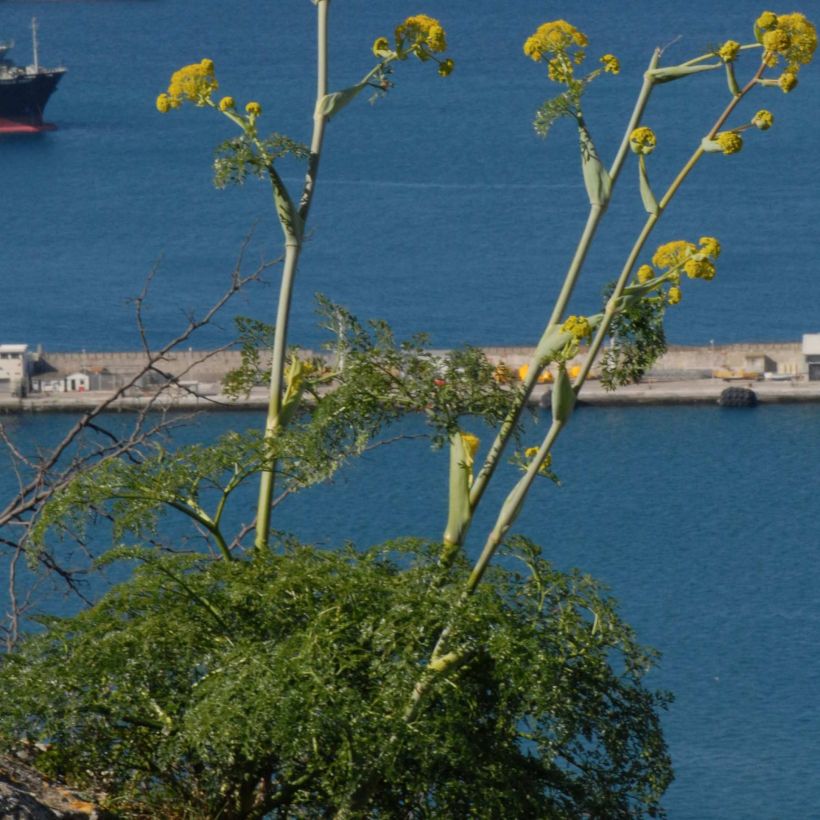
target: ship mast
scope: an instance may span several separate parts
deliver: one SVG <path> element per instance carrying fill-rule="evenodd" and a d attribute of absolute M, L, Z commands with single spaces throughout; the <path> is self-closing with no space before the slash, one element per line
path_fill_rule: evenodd
<path fill-rule="evenodd" d="M 35 72 L 39 71 L 38 43 L 37 38 L 37 19 L 33 16 L 31 25 L 32 27 L 33 59 L 33 63 Z"/>

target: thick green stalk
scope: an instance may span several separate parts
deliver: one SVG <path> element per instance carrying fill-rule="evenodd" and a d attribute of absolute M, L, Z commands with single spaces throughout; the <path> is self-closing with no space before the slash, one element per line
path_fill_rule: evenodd
<path fill-rule="evenodd" d="M 271 365 L 270 390 L 268 409 L 265 428 L 266 439 L 275 435 L 279 427 L 286 355 L 287 330 L 293 286 L 300 250 L 299 239 L 289 239 L 287 244 L 278 305 Z M 266 461 L 261 472 L 258 502 L 255 546 L 259 551 L 268 545 L 276 460 L 272 457 Z"/>
<path fill-rule="evenodd" d="M 538 452 L 529 464 L 526 473 L 516 486 L 510 497 L 511 503 L 505 503 L 479 557 L 474 565 L 466 584 L 466 594 L 471 595 L 475 590 L 492 558 L 515 519 L 533 482 L 537 476 L 543 462 L 564 425 L 561 421 L 554 420 Z"/>
<path fill-rule="evenodd" d="M 532 361 L 520 396 L 503 422 L 471 489 L 470 502 L 472 511 L 477 507 L 532 391 L 544 367 L 541 362 Z M 563 315 L 575 286 L 593 238 L 607 207 L 607 203 L 591 205 L 584 229 L 546 328 L 558 323 Z M 618 150 L 609 172 L 613 190 L 629 151 L 629 136 L 640 123 L 646 108 L 654 83 L 649 73 L 657 67 L 661 52 L 656 49 L 651 58 L 637 99 Z"/>
<path fill-rule="evenodd" d="M 317 0 L 317 71 L 316 108 L 314 112 L 314 122 L 307 173 L 299 206 L 299 214 L 303 222 L 306 221 L 312 200 L 317 177 L 327 117 L 318 113 L 318 105 L 328 93 L 328 53 L 327 49 L 328 37 L 327 23 L 330 0 Z"/>
<path fill-rule="evenodd" d="M 298 210 L 298 222 L 292 218 L 284 218 L 280 207 L 283 196 L 284 186 L 272 166 L 269 170 L 280 219 L 285 237 L 285 257 L 278 304 L 271 364 L 270 395 L 265 430 L 266 437 L 274 436 L 279 428 L 287 347 L 287 332 L 294 281 L 301 249 L 303 230 L 314 192 L 324 134 L 326 118 L 315 110 L 313 134 L 307 172 Z M 260 477 L 256 529 L 254 545 L 256 550 L 261 551 L 268 545 L 276 463 L 272 456 L 263 467 Z M 317 76 L 316 109 L 327 93 L 327 19 L 330 0 L 317 0 Z"/>
<path fill-rule="evenodd" d="M 593 363 L 607 335 L 618 304 L 638 257 L 651 233 L 670 201 L 705 152 L 699 145 L 670 185 L 659 202 L 657 212 L 649 215 L 627 258 L 586 356 L 585 362 L 573 388 L 576 394 L 580 391 L 588 376 Z M 564 425 L 554 421 L 537 454 L 530 463 L 524 478 L 520 480 L 504 505 L 466 584 L 466 594 L 472 594 L 482 577 L 486 568 L 515 518 L 543 462 Z M 707 135 L 707 139 L 713 139 L 740 101 L 754 86 L 766 67 L 762 63 L 755 75 L 739 94 L 733 98 Z"/>

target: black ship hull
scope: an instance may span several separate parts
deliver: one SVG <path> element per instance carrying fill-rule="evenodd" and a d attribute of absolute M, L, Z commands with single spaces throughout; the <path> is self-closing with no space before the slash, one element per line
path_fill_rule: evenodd
<path fill-rule="evenodd" d="M 36 73 L 19 74 L 11 78 L 0 78 L 0 119 L 32 126 L 44 125 L 43 116 L 46 105 L 64 73 L 66 69 L 41 70 Z"/>

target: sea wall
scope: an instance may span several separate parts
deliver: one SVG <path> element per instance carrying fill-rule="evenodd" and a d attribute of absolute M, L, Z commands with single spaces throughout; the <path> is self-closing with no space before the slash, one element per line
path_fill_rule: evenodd
<path fill-rule="evenodd" d="M 702 376 L 716 369 L 745 369 L 798 375 L 806 372 L 805 359 L 799 342 L 746 342 L 733 344 L 712 344 L 705 346 L 671 345 L 666 353 L 655 365 L 650 375 L 683 374 L 688 371 L 693 376 Z M 157 363 L 157 368 L 172 375 L 195 381 L 219 383 L 226 374 L 240 365 L 242 356 L 237 349 L 212 352 L 189 349 L 173 351 Z M 46 353 L 43 358 L 53 370 L 65 373 L 92 368 L 104 368 L 113 374 L 128 376 L 138 371 L 147 360 L 143 351 L 115 352 L 96 352 L 82 351 Z M 511 367 L 518 367 L 528 362 L 533 352 L 533 347 L 484 347 L 485 354 L 494 362 L 503 361 Z M 311 351 L 304 351 L 304 355 L 311 355 Z"/>
<path fill-rule="evenodd" d="M 671 345 L 665 355 L 658 360 L 650 372 L 649 377 L 667 378 L 671 375 L 685 377 L 705 377 L 715 370 L 725 369 L 736 370 L 741 369 L 797 375 L 806 373 L 805 359 L 800 342 L 745 342 L 732 344 L 712 344 L 705 346 L 693 346 Z M 484 349 L 487 356 L 493 361 L 503 361 L 511 367 L 518 367 L 528 362 L 533 352 L 533 348 L 517 347 L 489 347 Z"/>
<path fill-rule="evenodd" d="M 197 381 L 219 383 L 230 370 L 236 369 L 241 363 L 241 355 L 239 350 L 230 350 L 211 352 L 190 349 L 173 351 L 155 364 L 158 369 L 174 376 Z M 147 363 L 147 355 L 142 351 L 114 352 L 82 352 L 66 352 L 44 353 L 43 358 L 50 368 L 61 373 L 68 373 L 94 368 L 104 368 L 110 373 L 127 377 L 139 371 Z"/>

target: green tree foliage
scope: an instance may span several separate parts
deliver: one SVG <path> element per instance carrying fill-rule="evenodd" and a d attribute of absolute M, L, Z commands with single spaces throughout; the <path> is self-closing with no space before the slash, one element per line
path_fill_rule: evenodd
<path fill-rule="evenodd" d="M 672 774 L 657 715 L 667 696 L 649 691 L 641 679 L 653 660 L 617 615 L 612 602 L 588 576 L 555 572 L 528 541 L 516 539 L 508 549 L 507 569 L 494 568 L 476 595 L 463 600 L 464 563 L 443 569 L 436 560 L 440 546 L 405 540 L 362 552 L 350 548 L 328 553 L 284 539 L 272 552 L 253 561 L 222 561 L 190 555 L 162 556 L 151 550 L 123 550 L 111 556 L 138 559 L 134 577 L 75 618 L 49 621 L 47 633 L 30 637 L 0 669 L 4 706 L 0 720 L 0 736 L 48 743 L 38 765 L 79 785 L 111 795 L 110 807 L 125 817 L 329 817 L 345 809 L 349 816 L 530 818 L 629 817 L 654 809 Z M 410 695 L 432 647 L 429 642 L 445 622 L 451 625 L 444 652 L 458 658 L 424 695 L 424 706 L 407 719 Z"/>

